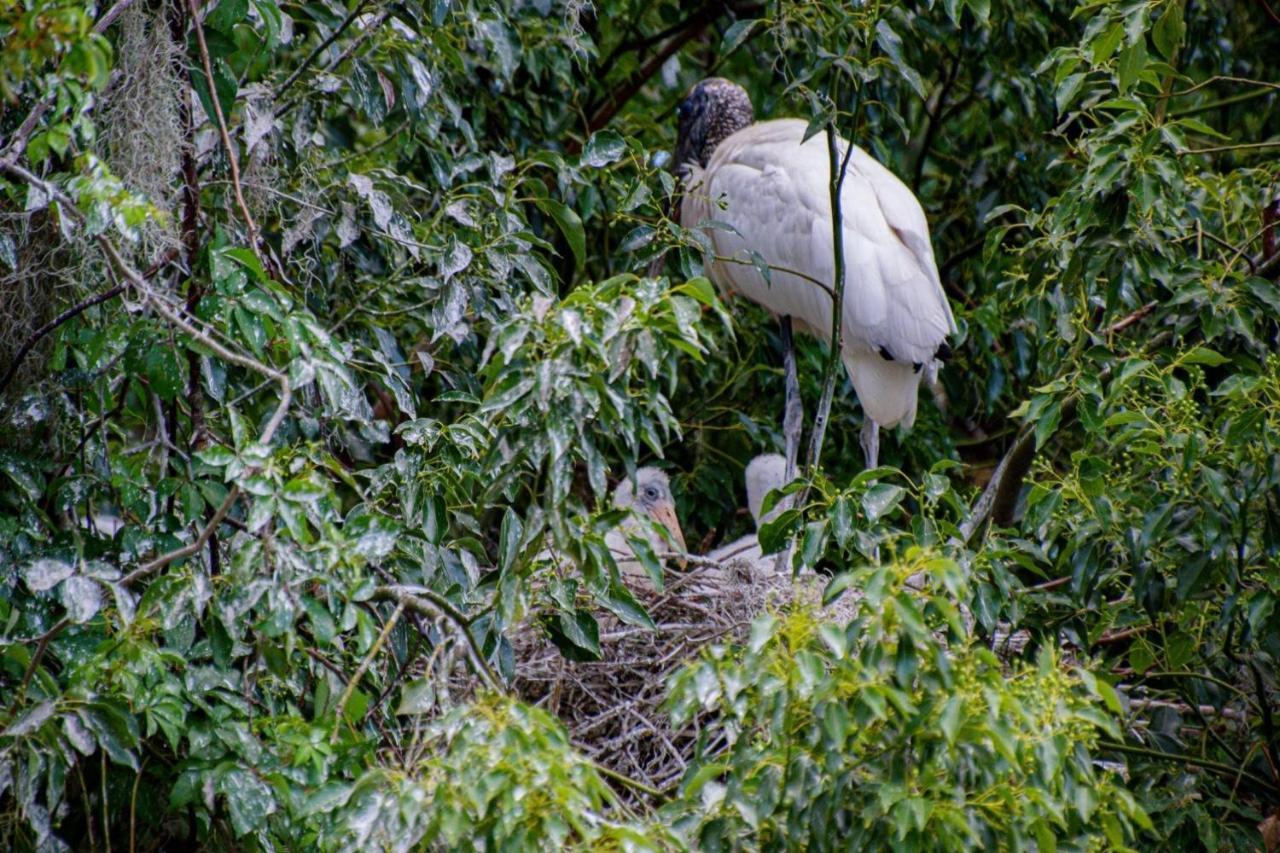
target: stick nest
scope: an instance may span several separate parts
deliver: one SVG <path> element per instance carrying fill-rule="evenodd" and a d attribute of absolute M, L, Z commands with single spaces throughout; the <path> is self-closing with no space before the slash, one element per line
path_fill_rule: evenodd
<path fill-rule="evenodd" d="M 744 641 L 751 621 L 762 613 L 800 602 L 820 606 L 825 577 L 805 576 L 797 580 L 772 571 L 771 561 L 738 560 L 722 563 L 702 559 L 686 573 L 669 572 L 665 590 L 659 593 L 647 581 L 628 571 L 631 589 L 658 627 L 654 630 L 624 623 L 614 617 L 600 618 L 600 662 L 574 662 L 566 659 L 537 624 L 527 624 L 513 636 L 516 665 L 515 690 L 522 700 L 545 707 L 561 719 L 576 746 L 601 766 L 660 789 L 679 781 L 692 757 L 698 734 L 698 721 L 677 730 L 663 708 L 668 677 L 710 644 Z M 832 619 L 852 619 L 853 601 L 847 595 L 825 610 Z"/>

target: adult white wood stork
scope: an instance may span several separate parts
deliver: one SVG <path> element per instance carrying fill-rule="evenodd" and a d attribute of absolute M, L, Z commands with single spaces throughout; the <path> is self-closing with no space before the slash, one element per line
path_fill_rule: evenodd
<path fill-rule="evenodd" d="M 793 470 L 802 427 L 799 388 L 795 376 L 791 323 L 830 344 L 835 270 L 827 145 L 824 131 L 805 141 L 806 122 L 794 118 L 756 122 L 747 91 L 726 79 L 712 78 L 697 83 L 679 106 L 676 167 L 684 172 L 684 195 L 679 219 L 689 229 L 715 219 L 733 228 L 704 228 L 711 250 L 705 268 L 723 291 L 740 294 L 781 318 L 787 381 L 787 409 L 784 421 L 789 469 Z M 937 272 L 924 211 L 913 194 L 898 178 L 859 147 L 853 146 L 840 195 L 846 287 L 843 301 L 841 358 L 866 415 L 861 437 L 868 467 L 877 465 L 880 427 L 911 426 L 916 414 L 921 373 L 935 374 L 938 360 L 950 353 L 944 339 L 957 329 Z M 768 282 L 753 263 L 753 251 L 771 268 Z M 850 143 L 842 139 L 837 143 L 842 162 Z"/>
<path fill-rule="evenodd" d="M 770 520 L 785 507 L 778 503 L 766 514 L 762 513 L 764 499 L 770 491 L 780 488 L 786 484 L 785 468 L 786 462 L 782 455 L 773 453 L 756 456 L 746 467 L 745 476 L 748 508 L 756 525 L 757 532 L 746 535 L 708 553 L 707 557 L 720 562 L 745 560 L 765 571 L 773 570 L 778 562 L 771 557 L 766 561 L 758 539 L 758 531 L 761 524 Z"/>

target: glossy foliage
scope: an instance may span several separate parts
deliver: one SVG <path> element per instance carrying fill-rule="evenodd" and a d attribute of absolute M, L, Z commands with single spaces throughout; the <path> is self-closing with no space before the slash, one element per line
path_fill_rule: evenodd
<path fill-rule="evenodd" d="M 204 846 L 750 847 L 863 845 L 1256 849 L 1280 806 L 1276 670 L 1280 647 L 1280 371 L 1276 245 L 1277 29 L 1263 2 L 928 0 L 847 3 L 431 2 L 387 5 L 229 0 L 201 4 L 124 2 L 93 10 L 34 1 L 0 9 L 0 384 L 0 846 L 26 848 Z M 500 694 L 519 666 L 511 636 L 525 624 L 551 624 L 567 658 L 597 654 L 600 615 L 651 625 L 603 542 L 618 517 L 606 495 L 627 470 L 659 460 L 671 474 L 688 542 L 717 542 L 743 532 L 741 469 L 755 453 L 779 449 L 782 384 L 773 322 L 750 305 L 722 302 L 703 277 L 697 239 L 668 217 L 674 105 L 692 82 L 714 72 L 742 82 L 761 116 L 797 115 L 835 125 L 897 172 L 921 197 L 959 329 L 936 406 L 925 399 L 913 433 L 883 440 L 884 468 L 862 473 L 857 400 L 841 377 L 821 468 L 806 475 L 804 501 L 762 531 L 771 543 L 795 538 L 795 569 L 832 574 L 828 594 L 855 612 L 842 624 L 809 609 L 764 614 L 745 643 L 708 649 L 669 685 L 673 718 L 705 720 L 705 740 L 679 790 L 647 792 L 607 776 L 573 745 L 553 715 Z M 1011 449 L 1029 465 L 994 524 L 977 517 L 983 487 Z M 809 341 L 800 348 L 801 387 L 810 410 L 820 395 L 826 353 Z M 1015 631 L 1029 641 L 1011 660 L 992 656 Z"/>

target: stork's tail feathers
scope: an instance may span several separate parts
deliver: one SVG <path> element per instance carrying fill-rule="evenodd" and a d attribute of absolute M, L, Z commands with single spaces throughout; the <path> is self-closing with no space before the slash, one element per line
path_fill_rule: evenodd
<path fill-rule="evenodd" d="M 900 425 L 907 429 L 913 424 L 916 414 L 921 373 L 909 363 L 884 359 L 875 352 L 846 352 L 842 358 L 864 412 L 884 429 Z M 931 372 L 937 369 L 930 363 Z"/>

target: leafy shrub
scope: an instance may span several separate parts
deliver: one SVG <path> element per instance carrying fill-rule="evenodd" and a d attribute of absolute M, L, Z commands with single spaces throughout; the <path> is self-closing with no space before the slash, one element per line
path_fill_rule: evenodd
<path fill-rule="evenodd" d="M 740 653 L 717 647 L 679 674 L 671 685 L 672 711 L 680 719 L 711 712 L 702 737 L 703 754 L 691 767 L 672 811 L 678 827 L 705 850 L 757 845 L 770 849 L 822 846 L 837 838 L 855 846 L 930 849 L 1086 847 L 1101 842 L 1120 848 L 1151 821 L 1111 771 L 1097 768 L 1099 737 L 1120 735 L 1108 712 L 1121 709 L 1113 688 L 1081 668 L 1070 673 L 1048 648 L 1035 664 L 1004 665 L 969 634 L 955 600 L 964 596 L 964 574 L 952 560 L 916 550 L 897 564 L 868 567 L 835 578 L 830 594 L 858 594 L 856 615 L 846 626 L 823 622 L 808 610 L 764 616 L 753 625 L 750 641 Z"/>

